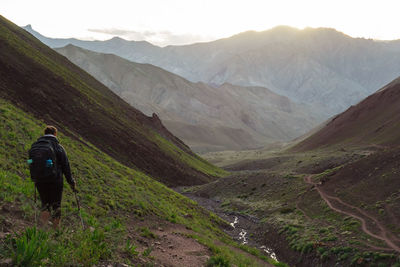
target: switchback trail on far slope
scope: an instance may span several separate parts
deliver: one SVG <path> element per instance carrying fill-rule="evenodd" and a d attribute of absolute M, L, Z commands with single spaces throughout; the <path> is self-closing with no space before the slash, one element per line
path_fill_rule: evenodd
<path fill-rule="evenodd" d="M 325 193 L 318 185 L 318 184 L 313 182 L 312 179 L 313 175 L 309 175 L 304 178 L 305 182 L 315 187 L 321 197 L 327 204 L 331 209 L 335 211 L 352 217 L 357 219 L 361 221 L 362 227 L 362 231 L 374 238 L 384 241 L 391 248 L 395 251 L 400 253 L 400 247 L 395 244 L 392 239 L 399 240 L 396 238 L 389 238 L 388 230 L 375 218 L 368 214 L 364 211 L 359 208 L 343 202 L 340 198 L 331 196 Z M 376 234 L 370 231 L 367 227 L 366 221 L 364 217 L 368 218 L 373 221 L 380 231 L 380 233 Z M 356 210 L 357 212 L 353 212 L 348 210 L 341 209 L 332 205 L 332 200 L 337 202 L 351 210 Z M 356 215 L 358 211 L 363 217 Z"/>

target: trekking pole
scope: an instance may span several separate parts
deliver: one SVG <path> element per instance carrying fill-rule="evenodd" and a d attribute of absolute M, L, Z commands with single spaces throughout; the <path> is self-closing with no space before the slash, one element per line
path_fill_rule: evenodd
<path fill-rule="evenodd" d="M 75 198 L 77 203 L 79 215 L 82 227 L 82 229 L 84 229 L 84 225 L 81 213 L 80 204 L 79 199 L 77 195 L 77 192 L 74 188 L 73 192 L 74 191 Z"/>
<path fill-rule="evenodd" d="M 36 185 L 34 182 L 34 202 L 35 218 L 35 226 L 37 226 L 37 195 L 36 190 L 37 192 Z"/>

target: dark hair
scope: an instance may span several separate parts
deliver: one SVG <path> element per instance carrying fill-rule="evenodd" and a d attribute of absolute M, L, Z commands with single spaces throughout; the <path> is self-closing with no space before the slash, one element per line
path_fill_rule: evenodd
<path fill-rule="evenodd" d="M 49 134 L 56 135 L 57 133 L 57 128 L 53 126 L 48 125 L 48 127 L 47 125 L 44 131 L 44 134 Z"/>

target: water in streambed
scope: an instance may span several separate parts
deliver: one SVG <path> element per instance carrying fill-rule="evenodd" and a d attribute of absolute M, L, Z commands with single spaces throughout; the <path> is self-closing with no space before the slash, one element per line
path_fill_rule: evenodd
<path fill-rule="evenodd" d="M 278 261 L 275 253 L 272 249 L 267 247 L 264 245 L 263 245 L 259 248 L 261 249 L 270 257 L 275 260 Z M 241 229 L 238 238 L 242 243 L 243 244 L 247 244 L 248 242 L 247 236 L 247 232 L 245 229 Z M 240 219 L 236 216 L 235 215 L 234 220 L 232 223 L 229 224 L 235 229 L 236 229 L 236 225 L 238 224 L 239 220 Z"/>

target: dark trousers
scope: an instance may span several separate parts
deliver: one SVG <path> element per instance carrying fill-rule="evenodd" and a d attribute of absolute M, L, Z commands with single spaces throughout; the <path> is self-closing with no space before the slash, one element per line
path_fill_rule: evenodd
<path fill-rule="evenodd" d="M 40 198 L 41 200 L 42 206 L 41 210 L 44 211 L 46 210 L 50 212 L 53 218 L 60 218 L 61 216 L 61 202 L 62 198 L 63 184 L 61 183 L 36 183 L 36 187 L 39 193 Z"/>

